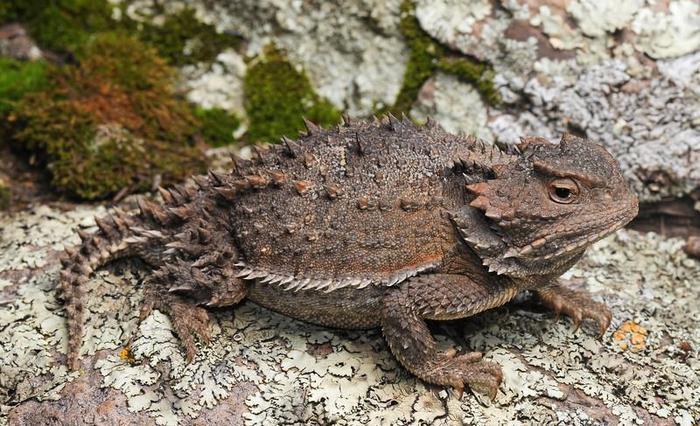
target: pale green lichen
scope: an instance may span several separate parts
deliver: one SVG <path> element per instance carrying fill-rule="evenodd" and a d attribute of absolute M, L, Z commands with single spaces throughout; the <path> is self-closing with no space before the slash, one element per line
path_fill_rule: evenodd
<path fill-rule="evenodd" d="M 428 117 L 437 120 L 446 131 L 452 133 L 462 133 L 472 135 L 489 141 L 493 140 L 491 132 L 487 126 L 487 108 L 478 92 L 470 85 L 462 83 L 457 77 L 440 72 L 426 82 L 411 112 L 411 117 L 420 122 L 425 122 Z"/>
<path fill-rule="evenodd" d="M 136 322 L 141 295 L 137 284 L 143 271 L 119 265 L 119 276 L 102 271 L 85 285 L 89 311 L 82 354 L 97 354 L 96 371 L 88 369 L 81 374 L 96 375 L 96 382 L 124 393 L 129 411 L 149 414 L 157 424 L 165 425 L 189 422 L 242 397 L 245 422 L 286 424 L 339 422 L 377 424 L 430 422 L 437 425 L 459 422 L 481 424 L 577 422 L 618 421 L 625 424 L 641 421 L 643 415 L 687 424 L 700 416 L 700 361 L 696 352 L 683 353 L 681 342 L 700 348 L 700 310 L 695 285 L 700 279 L 700 265 L 681 252 L 682 241 L 624 231 L 597 244 L 567 277 L 586 287 L 611 306 L 615 315 L 611 329 L 601 341 L 595 338 L 589 325 L 574 335 L 569 320 L 555 321 L 552 314 L 513 304 L 452 325 L 441 325 L 452 337 L 438 336 L 441 347 L 453 346 L 453 336 L 461 349 L 485 351 L 487 359 L 501 363 L 505 379 L 494 402 L 468 393 L 460 400 L 446 390 L 421 383 L 397 364 L 378 331 L 335 331 L 298 322 L 247 303 L 232 312 L 225 310 L 213 313 L 212 344 L 201 347 L 194 362 L 188 365 L 167 317 L 156 311 L 137 327 Z M 2 419 L 13 406 L 33 398 L 40 400 L 61 397 L 60 389 L 69 377 L 55 354 L 65 351 L 66 337 L 62 314 L 53 291 L 58 269 L 56 253 L 65 242 L 74 243 L 73 227 L 92 227 L 94 209 L 84 208 L 66 213 L 44 207 L 30 213 L 0 219 L 0 295 L 13 298 L 10 308 L 0 306 L 0 350 L 5 361 L 0 368 Z M 643 351 L 622 350 L 611 333 L 628 321 L 635 321 L 649 330 Z M 131 354 L 128 361 L 119 356 L 127 343 Z M 18 273 L 30 275 L 29 280 L 14 280 Z M 27 377 L 44 375 L 42 381 L 28 381 Z M 580 403 L 568 405 L 571 397 Z"/>

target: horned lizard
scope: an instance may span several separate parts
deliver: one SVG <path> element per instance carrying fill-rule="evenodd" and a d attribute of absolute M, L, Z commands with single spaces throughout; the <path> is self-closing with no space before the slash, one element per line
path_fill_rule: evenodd
<path fill-rule="evenodd" d="M 145 300 L 142 319 L 154 308 L 168 314 L 190 360 L 195 354 L 195 337 L 209 341 L 207 307 L 230 307 L 247 298 L 260 305 L 298 319 L 330 327 L 360 329 L 381 327 L 392 353 L 405 368 L 426 382 L 453 387 L 461 393 L 466 386 L 494 396 L 502 378 L 500 366 L 481 360 L 482 353 L 439 352 L 425 321 L 463 318 L 505 304 L 522 291 L 531 290 L 543 304 L 572 317 L 576 324 L 592 318 L 604 333 L 611 320 L 610 310 L 583 293 L 565 288 L 557 278 L 578 261 L 588 246 L 629 222 L 638 212 L 638 201 L 625 182 L 615 160 L 602 146 L 566 133 L 558 144 L 533 136 L 510 148 L 499 148 L 468 137 L 448 134 L 432 121 L 420 127 L 405 118 L 388 117 L 371 122 L 347 120 L 335 129 L 322 129 L 307 121 L 307 132 L 297 140 L 283 138 L 282 143 L 257 152 L 252 160 L 236 159 L 233 171 L 194 177 L 192 183 L 161 191 L 162 204 L 141 199 L 139 213 L 129 214 L 119 211 L 97 220 L 98 232 L 81 234 L 81 247 L 67 250 L 59 286 L 66 305 L 70 333 L 68 363 L 74 369 L 78 367 L 83 307 L 81 286 L 95 269 L 114 259 L 136 255 L 155 270 L 144 284 Z"/>

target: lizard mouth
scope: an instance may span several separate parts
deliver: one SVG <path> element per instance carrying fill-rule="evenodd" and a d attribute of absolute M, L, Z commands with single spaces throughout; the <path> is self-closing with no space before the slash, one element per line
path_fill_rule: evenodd
<path fill-rule="evenodd" d="M 511 251 L 510 256 L 507 253 L 505 257 L 535 257 L 543 259 L 550 259 L 580 250 L 602 239 L 628 224 L 638 214 L 638 202 L 635 196 L 628 206 L 623 207 L 616 210 L 607 215 L 607 220 L 600 221 L 598 225 L 594 220 L 589 223 L 595 224 L 587 229 L 599 228 L 599 230 L 592 232 L 578 231 L 574 233 L 569 232 L 557 233 L 539 238 L 523 247 L 517 248 L 517 254 Z M 547 253 L 546 249 L 551 246 L 555 241 L 573 237 L 573 241 L 553 251 Z"/>

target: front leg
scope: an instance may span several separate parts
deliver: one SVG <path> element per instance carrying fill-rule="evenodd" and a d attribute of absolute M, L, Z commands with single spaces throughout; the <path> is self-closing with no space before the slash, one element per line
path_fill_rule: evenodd
<path fill-rule="evenodd" d="M 461 395 L 466 383 L 472 388 L 483 392 L 494 398 L 502 377 L 501 369 L 497 364 L 480 361 L 483 354 L 476 352 L 457 355 L 455 351 L 439 352 L 436 343 L 424 320 L 447 320 L 467 317 L 482 311 L 505 304 L 516 295 L 517 289 L 513 284 L 478 283 L 463 275 L 449 274 L 434 274 L 415 277 L 388 291 L 384 298 L 382 326 L 384 334 L 392 352 L 402 365 L 418 377 L 426 382 L 454 387 Z"/>
<path fill-rule="evenodd" d="M 546 306 L 552 309 L 558 316 L 563 313 L 571 317 L 577 330 L 584 319 L 593 319 L 598 325 L 601 337 L 609 326 L 612 318 L 611 312 L 605 304 L 594 301 L 587 292 L 573 290 L 565 287 L 558 283 L 555 283 L 544 288 L 533 291 L 538 299 Z"/>

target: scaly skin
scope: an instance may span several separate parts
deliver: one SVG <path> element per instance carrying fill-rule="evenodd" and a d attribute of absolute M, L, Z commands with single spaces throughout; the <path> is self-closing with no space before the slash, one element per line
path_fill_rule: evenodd
<path fill-rule="evenodd" d="M 231 173 L 194 178 L 195 184 L 162 191 L 163 204 L 141 201 L 138 215 L 117 214 L 98 221 L 99 232 L 84 236 L 80 249 L 68 251 L 59 285 L 66 301 L 70 334 L 68 364 L 78 369 L 82 318 L 81 285 L 96 268 L 118 257 L 137 256 L 155 269 L 146 284 L 142 318 L 155 308 L 169 314 L 190 360 L 195 356 L 195 339 L 210 340 L 207 307 L 230 307 L 246 299 L 292 317 L 330 327 L 363 329 L 381 327 L 393 353 L 402 365 L 424 381 L 463 390 L 466 385 L 495 397 L 502 376 L 498 365 L 481 361 L 481 353 L 440 352 L 424 321 L 463 318 L 505 304 L 523 290 L 533 290 L 545 305 L 573 317 L 576 324 L 590 317 L 605 331 L 611 315 L 605 306 L 558 284 L 557 278 L 579 260 L 587 246 L 629 222 L 637 214 L 637 199 L 624 182 L 616 162 L 602 147 L 567 134 L 557 146 L 538 138 L 526 138 L 515 148 L 501 150 L 468 137 L 450 136 L 432 122 L 420 127 L 390 116 L 380 122 L 349 122 L 335 130 L 323 130 L 307 122 L 308 133 L 296 141 L 284 138 L 282 144 L 258 153 L 253 161 L 238 160 Z"/>

